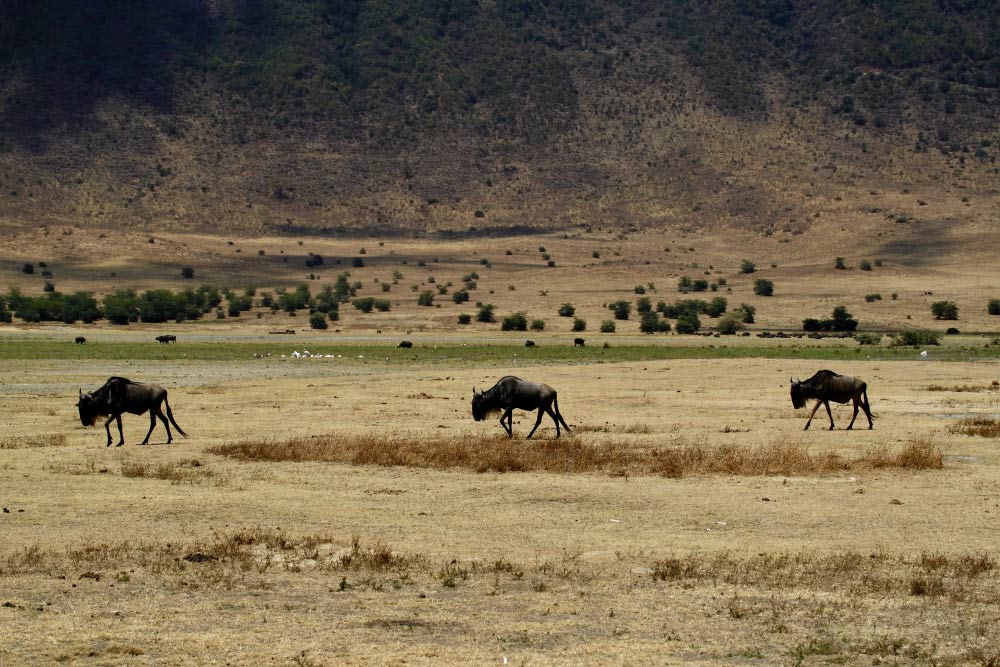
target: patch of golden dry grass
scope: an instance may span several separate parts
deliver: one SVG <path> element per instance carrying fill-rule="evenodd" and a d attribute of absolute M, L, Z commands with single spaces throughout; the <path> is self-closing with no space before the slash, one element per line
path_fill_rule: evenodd
<path fill-rule="evenodd" d="M 942 452 L 928 439 L 917 439 L 895 453 L 880 448 L 854 459 L 830 452 L 812 454 L 803 443 L 783 440 L 760 446 L 733 444 L 710 445 L 701 441 L 687 442 L 674 446 L 663 446 L 623 441 L 588 442 L 576 437 L 542 441 L 514 440 L 502 437 L 482 438 L 467 436 L 419 439 L 370 434 L 359 436 L 324 435 L 284 440 L 247 440 L 210 447 L 208 452 L 245 461 L 291 462 L 313 461 L 359 465 L 397 466 L 442 469 L 464 469 L 482 472 L 603 473 L 617 475 L 655 475 L 671 477 L 694 474 L 760 475 L 806 475 L 867 468 L 933 469 L 942 467 Z"/>
<path fill-rule="evenodd" d="M 210 480 L 218 485 L 224 485 L 229 482 L 226 477 L 220 476 L 209 470 L 197 459 L 187 459 L 175 461 L 153 462 L 140 459 L 126 459 L 121 462 L 121 473 L 123 477 L 168 480 L 175 484 L 184 483 L 195 484 Z"/>
<path fill-rule="evenodd" d="M 0 438 L 0 449 L 15 449 L 39 447 L 55 447 L 64 446 L 68 443 L 65 434 L 59 433 L 44 434 L 31 436 L 12 437 Z"/>
<path fill-rule="evenodd" d="M 978 436 L 995 438 L 1000 436 L 1000 420 L 988 417 L 978 416 L 965 418 L 954 424 L 949 425 L 947 430 L 952 433 L 958 433 L 971 436 Z"/>

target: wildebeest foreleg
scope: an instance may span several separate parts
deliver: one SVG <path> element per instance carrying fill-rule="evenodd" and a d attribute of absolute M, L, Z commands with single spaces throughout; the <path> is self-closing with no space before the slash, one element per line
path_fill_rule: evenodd
<path fill-rule="evenodd" d="M 529 433 L 526 439 L 530 439 L 539 426 L 547 410 L 551 410 L 548 408 L 539 408 L 537 417 L 535 425 Z M 558 423 L 557 428 L 558 430 Z"/>
<path fill-rule="evenodd" d="M 508 409 L 500 416 L 500 424 L 508 434 L 509 437 L 512 438 L 512 409 Z M 503 421 L 506 417 L 507 422 Z"/>
<path fill-rule="evenodd" d="M 830 421 L 830 430 L 833 430 L 834 424 L 831 411 L 828 402 L 821 400 L 817 400 L 817 401 L 803 430 L 808 430 L 815 413 L 821 405 L 825 405 Z"/>
<path fill-rule="evenodd" d="M 122 446 L 124 443 L 121 415 L 117 415 L 109 416 L 105 424 L 108 437 L 107 446 L 109 447 L 112 442 L 112 438 L 110 430 L 110 424 L 112 420 L 116 420 L 119 433 L 119 441 L 116 446 Z"/>

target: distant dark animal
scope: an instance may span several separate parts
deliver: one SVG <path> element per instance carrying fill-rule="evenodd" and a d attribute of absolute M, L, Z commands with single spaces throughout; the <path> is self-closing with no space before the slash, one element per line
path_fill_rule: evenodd
<path fill-rule="evenodd" d="M 525 343 L 525 347 L 535 347 L 536 345 L 535 341 L 530 340 L 526 340 Z"/>
<path fill-rule="evenodd" d="M 177 340 L 175 335 L 160 335 L 155 337 L 156 341 L 162 344 L 167 344 L 173 342 Z"/>
<path fill-rule="evenodd" d="M 807 430 L 816 411 L 821 404 L 825 406 L 830 420 L 830 431 L 835 428 L 829 404 L 829 400 L 842 404 L 853 401 L 854 412 L 847 430 L 851 430 L 860 408 L 864 410 L 869 424 L 869 429 L 873 429 L 873 420 L 867 394 L 867 384 L 859 378 L 837 374 L 828 370 L 821 370 L 805 381 L 791 380 L 791 396 L 793 407 L 797 409 L 804 407 L 808 399 L 817 399 L 816 403 L 804 428 Z"/>
<path fill-rule="evenodd" d="M 86 338 L 82 336 L 78 336 L 74 339 L 76 344 L 80 344 L 81 345 L 86 343 Z"/>
<path fill-rule="evenodd" d="M 397 347 L 400 348 L 412 348 L 413 344 L 411 341 L 405 340 L 399 343 Z"/>
<path fill-rule="evenodd" d="M 481 392 L 474 389 L 472 404 L 472 413 L 475 421 L 482 421 L 491 413 L 501 412 L 500 423 L 507 433 L 509 437 L 513 437 L 512 428 L 512 410 L 517 409 L 531 411 L 538 410 L 537 421 L 526 438 L 530 439 L 540 424 L 545 413 L 549 414 L 555 423 L 558 437 L 560 436 L 560 422 L 567 432 L 572 432 L 559 412 L 556 389 L 544 384 L 526 381 L 513 376 L 504 376 L 491 389 Z"/>
<path fill-rule="evenodd" d="M 578 346 L 582 347 L 585 346 L 585 339 L 583 338 L 575 338 L 574 341 L 574 346 Z"/>
<path fill-rule="evenodd" d="M 111 445 L 110 421 L 116 420 L 120 438 L 117 446 L 124 445 L 121 415 L 127 413 L 139 415 L 150 412 L 150 428 L 141 444 L 146 445 L 156 424 L 157 416 L 163 423 L 167 432 L 167 443 L 172 443 L 171 423 L 183 437 L 187 435 L 175 421 L 167 399 L 167 391 L 159 385 L 137 383 L 121 377 L 111 376 L 101 388 L 92 393 L 84 393 L 81 388 L 77 405 L 81 421 L 84 426 L 93 426 L 99 417 L 107 417 L 105 424 L 108 437 L 107 446 Z M 166 416 L 161 408 L 166 405 Z"/>

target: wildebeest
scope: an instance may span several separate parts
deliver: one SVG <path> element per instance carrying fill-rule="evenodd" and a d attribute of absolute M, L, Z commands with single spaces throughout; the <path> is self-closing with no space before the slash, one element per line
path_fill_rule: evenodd
<path fill-rule="evenodd" d="M 81 345 L 86 343 L 86 338 L 82 336 L 76 336 L 74 340 L 76 344 L 80 344 Z"/>
<path fill-rule="evenodd" d="M 579 338 L 574 338 L 574 346 L 579 346 L 581 347 L 585 346 L 585 338 L 581 338 L 577 337 Z"/>
<path fill-rule="evenodd" d="M 525 343 L 525 347 L 535 347 L 536 343 L 532 340 L 526 340 Z"/>
<path fill-rule="evenodd" d="M 155 337 L 156 341 L 162 344 L 167 344 L 173 342 L 177 340 L 175 335 L 160 335 Z"/>
<path fill-rule="evenodd" d="M 867 394 L 867 384 L 859 378 L 841 375 L 829 370 L 821 370 L 805 381 L 791 380 L 791 396 L 793 407 L 797 409 L 804 407 L 808 399 L 816 399 L 817 401 L 804 428 L 807 430 L 816 411 L 821 404 L 825 406 L 830 420 L 830 431 L 835 428 L 829 404 L 830 400 L 843 404 L 853 400 L 854 413 L 847 430 L 852 429 L 860 407 L 865 411 L 869 424 L 869 429 L 873 429 L 873 420 Z"/>
<path fill-rule="evenodd" d="M 142 444 L 147 444 L 150 436 L 156 425 L 157 416 L 163 423 L 167 432 L 167 444 L 172 442 L 170 422 L 183 437 L 187 435 L 175 421 L 167 399 L 167 391 L 159 385 L 133 382 L 125 378 L 111 376 L 102 387 L 92 393 L 85 393 L 80 390 L 79 400 L 77 404 L 81 421 L 84 426 L 93 426 L 98 417 L 107 417 L 105 424 L 108 437 L 107 446 L 111 446 L 112 440 L 109 423 L 116 419 L 120 438 L 117 447 L 124 444 L 121 415 L 126 412 L 138 415 L 150 412 L 151 425 Z M 161 408 L 166 405 L 166 416 Z"/>
<path fill-rule="evenodd" d="M 525 381 L 513 376 L 504 376 L 491 389 L 481 392 L 474 389 L 472 404 L 472 413 L 475 421 L 482 421 L 491 413 L 501 412 L 500 424 L 512 439 L 512 410 L 517 409 L 529 411 L 538 410 L 537 421 L 526 438 L 530 439 L 540 424 L 545 413 L 549 414 L 555 423 L 558 437 L 560 436 L 560 423 L 570 433 L 570 428 L 559 412 L 556 390 L 545 384 Z"/>
<path fill-rule="evenodd" d="M 404 340 L 399 343 L 397 347 L 400 348 L 412 348 L 413 344 L 412 342 L 407 340 Z"/>

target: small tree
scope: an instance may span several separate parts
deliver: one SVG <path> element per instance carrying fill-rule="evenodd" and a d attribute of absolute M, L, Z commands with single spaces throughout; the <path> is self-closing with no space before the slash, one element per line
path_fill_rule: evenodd
<path fill-rule="evenodd" d="M 600 326 L 600 331 L 603 333 L 615 333 L 616 329 L 615 321 L 609 320 L 603 320 Z"/>
<path fill-rule="evenodd" d="M 563 317 L 570 317 L 574 316 L 575 312 L 575 307 L 568 303 L 564 303 L 558 310 L 558 314 Z"/>
<path fill-rule="evenodd" d="M 955 303 L 948 301 L 940 301 L 932 304 L 931 307 L 931 311 L 935 318 L 939 320 L 958 320 L 958 308 Z"/>
<path fill-rule="evenodd" d="M 631 304 L 627 301 L 619 301 L 609 304 L 608 308 L 613 311 L 615 320 L 628 320 L 631 312 Z"/>
<path fill-rule="evenodd" d="M 716 328 L 719 333 L 730 335 L 745 329 L 743 318 L 743 314 L 739 311 L 734 311 L 724 315 L 719 321 Z"/>
<path fill-rule="evenodd" d="M 496 321 L 494 313 L 495 306 L 492 304 L 483 304 L 477 313 L 476 319 L 478 322 L 491 323 Z"/>
<path fill-rule="evenodd" d="M 757 279 L 754 284 L 754 293 L 759 296 L 773 296 L 773 288 L 774 290 L 773 282 L 767 279 Z"/>
<path fill-rule="evenodd" d="M 311 328 L 320 330 L 328 328 L 326 317 L 322 312 L 317 311 L 310 314 L 309 323 Z"/>
<path fill-rule="evenodd" d="M 665 320 L 660 319 L 659 314 L 653 311 L 647 311 L 642 314 L 640 325 L 640 331 L 647 334 L 658 333 L 665 333 L 670 331 L 670 324 Z"/>
<path fill-rule="evenodd" d="M 693 312 L 685 312 L 678 317 L 676 327 L 677 334 L 694 334 L 701 326 L 699 318 Z"/>
<path fill-rule="evenodd" d="M 750 324 L 754 323 L 755 319 L 756 308 L 750 304 L 742 303 L 737 311 L 742 313 L 742 322 L 745 324 Z"/>
<path fill-rule="evenodd" d="M 526 331 L 528 324 L 524 312 L 518 312 L 507 316 L 501 321 L 501 329 L 504 331 Z"/>
<path fill-rule="evenodd" d="M 845 259 L 842 257 L 835 257 L 835 269 L 840 270 L 846 270 L 847 268 L 845 264 Z"/>
<path fill-rule="evenodd" d="M 574 332 L 581 332 L 586 330 L 587 324 L 585 320 L 579 318 L 575 318 L 573 323 L 572 330 Z"/>
<path fill-rule="evenodd" d="M 756 270 L 755 264 L 751 260 L 744 259 L 741 263 L 740 269 L 741 273 L 748 274 L 753 274 Z"/>

